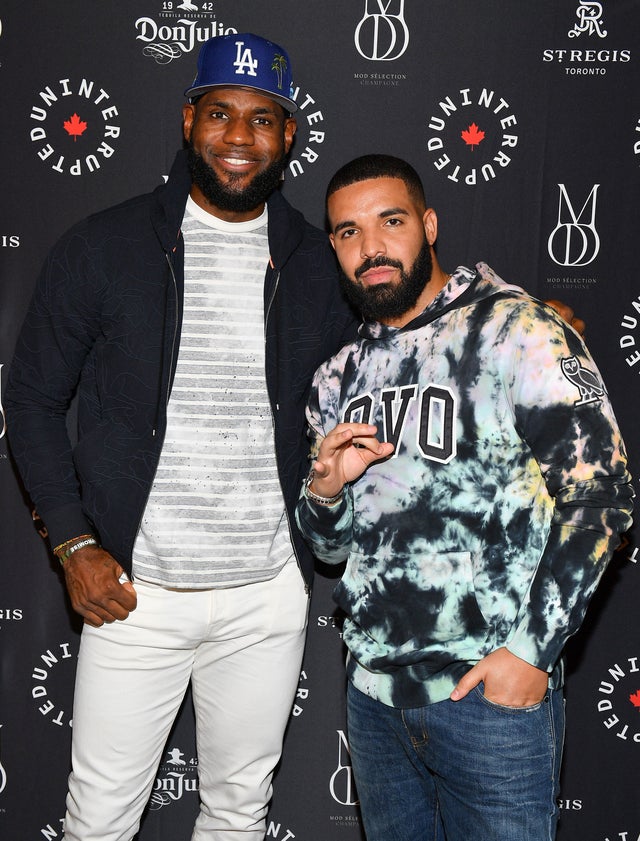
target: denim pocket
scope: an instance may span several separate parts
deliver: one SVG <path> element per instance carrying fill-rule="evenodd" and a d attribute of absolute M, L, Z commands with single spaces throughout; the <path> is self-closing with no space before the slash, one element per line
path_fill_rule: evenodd
<path fill-rule="evenodd" d="M 548 702 L 548 696 L 545 692 L 545 696 L 541 701 L 531 705 L 521 706 L 514 706 L 504 705 L 492 700 L 488 699 L 484 693 L 484 684 L 482 683 L 477 686 L 473 690 L 479 697 L 485 705 L 499 712 L 516 714 L 534 712 L 540 709 L 542 705 Z"/>

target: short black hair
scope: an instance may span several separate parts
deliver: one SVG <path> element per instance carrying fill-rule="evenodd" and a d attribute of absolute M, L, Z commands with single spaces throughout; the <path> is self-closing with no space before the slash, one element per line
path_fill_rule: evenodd
<path fill-rule="evenodd" d="M 426 201 L 422 182 L 416 170 L 407 162 L 394 156 L 383 154 L 370 154 L 355 158 L 340 168 L 333 176 L 328 185 L 326 193 L 326 201 L 334 193 L 343 188 L 362 181 L 385 177 L 401 179 L 405 184 L 409 193 L 415 202 L 426 208 Z"/>

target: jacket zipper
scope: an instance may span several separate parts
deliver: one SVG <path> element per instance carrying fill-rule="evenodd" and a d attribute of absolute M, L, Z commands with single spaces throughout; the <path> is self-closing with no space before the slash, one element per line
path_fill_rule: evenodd
<path fill-rule="evenodd" d="M 171 277 L 174 294 L 176 318 L 174 326 L 169 363 L 170 363 L 169 382 L 171 377 L 171 369 L 173 362 L 176 344 L 178 318 L 177 320 L 178 308 L 178 297 L 177 284 L 171 258 L 169 253 L 165 251 L 165 256 Z M 161 362 L 159 377 L 158 399 L 154 421 L 154 427 L 152 431 L 152 436 L 156 437 L 159 419 L 159 407 L 162 395 L 163 366 Z M 166 391 L 165 409 L 168 405 L 170 394 L 169 384 Z M 164 354 L 164 346 L 161 353 Z M 165 311 L 165 320 L 166 318 L 166 309 Z"/>
<path fill-rule="evenodd" d="M 173 363 L 177 334 L 177 327 L 178 299 L 177 284 L 171 260 L 170 254 L 165 251 L 165 257 L 167 261 L 172 281 L 176 305 L 176 319 L 173 332 L 173 337 L 171 347 L 170 361 L 169 382 L 171 377 L 171 368 Z M 159 408 L 162 396 L 163 365 L 161 361 L 160 367 L 158 396 L 156 406 L 156 410 L 152 432 L 152 437 L 156 438 L 159 418 Z M 144 515 L 155 477 L 155 470 L 154 477 L 149 483 L 146 498 L 138 519 L 138 525 L 136 529 L 136 538 Z M 168 405 L 170 394 L 170 390 L 167 386 L 165 409 Z M 135 538 L 131 548 L 131 553 L 133 556 L 133 547 L 135 544 Z M 161 351 L 164 355 L 164 344 Z M 165 322 L 166 320 L 166 308 L 165 310 Z"/>
<path fill-rule="evenodd" d="M 284 493 L 280 480 L 279 474 L 278 479 L 280 484 L 284 503 L 285 501 L 284 509 L 291 539 L 291 544 L 299 571 L 303 580 L 306 595 L 310 598 L 311 592 L 310 588 L 303 573 L 299 556 L 292 535 L 293 531 Z M 270 297 L 264 319 L 264 336 L 265 358 L 265 379 L 266 377 L 266 364 L 267 354 L 266 339 L 267 325 L 271 310 L 278 288 L 280 276 L 280 271 L 275 269 L 270 259 L 270 265 L 276 272 L 276 276 L 273 291 Z M 269 406 L 271 415 L 274 438 L 274 449 L 276 442 L 276 422 L 271 401 L 269 401 Z M 278 403 L 275 407 L 278 408 Z"/>

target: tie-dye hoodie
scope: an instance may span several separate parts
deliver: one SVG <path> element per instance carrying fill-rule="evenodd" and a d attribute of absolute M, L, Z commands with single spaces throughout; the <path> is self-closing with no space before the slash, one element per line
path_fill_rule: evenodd
<path fill-rule="evenodd" d="M 373 466 L 348 488 L 339 506 L 320 506 L 301 497 L 297 511 L 298 522 L 316 556 L 327 563 L 348 562 L 334 598 L 347 615 L 344 628 L 349 677 L 360 690 L 388 705 L 411 708 L 447 698 L 462 674 L 484 656 L 502 645 L 524 660 L 550 673 L 551 686 L 562 683 L 560 656 L 567 638 L 579 628 L 590 598 L 623 531 L 629 527 L 633 493 L 624 447 L 608 397 L 594 362 L 578 335 L 550 308 L 500 280 L 485 263 L 473 271 L 461 266 L 425 311 L 402 329 L 366 322 L 357 341 L 343 348 L 316 372 L 307 413 L 316 453 L 320 438 L 341 421 L 374 422 L 381 439 L 395 443 L 394 456 Z"/>

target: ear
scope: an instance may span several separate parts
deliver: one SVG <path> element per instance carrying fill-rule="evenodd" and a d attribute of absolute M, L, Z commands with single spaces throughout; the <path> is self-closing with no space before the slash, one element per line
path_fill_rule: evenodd
<path fill-rule="evenodd" d="M 428 208 L 423 215 L 422 219 L 426 237 L 430 246 L 433 246 L 437 239 L 438 226 L 436 213 L 432 208 Z"/>
<path fill-rule="evenodd" d="M 188 103 L 190 104 L 184 104 L 182 113 L 183 117 L 183 135 L 186 141 L 190 142 L 193 124 L 195 117 L 196 105 Z"/>
<path fill-rule="evenodd" d="M 336 246 L 335 245 L 335 238 L 333 234 L 331 232 L 329 235 L 330 242 L 333 249 L 335 251 Z"/>
<path fill-rule="evenodd" d="M 286 155 L 289 151 L 293 142 L 294 136 L 297 130 L 297 123 L 294 117 L 286 117 L 284 124 L 284 137 L 285 153 Z"/>

